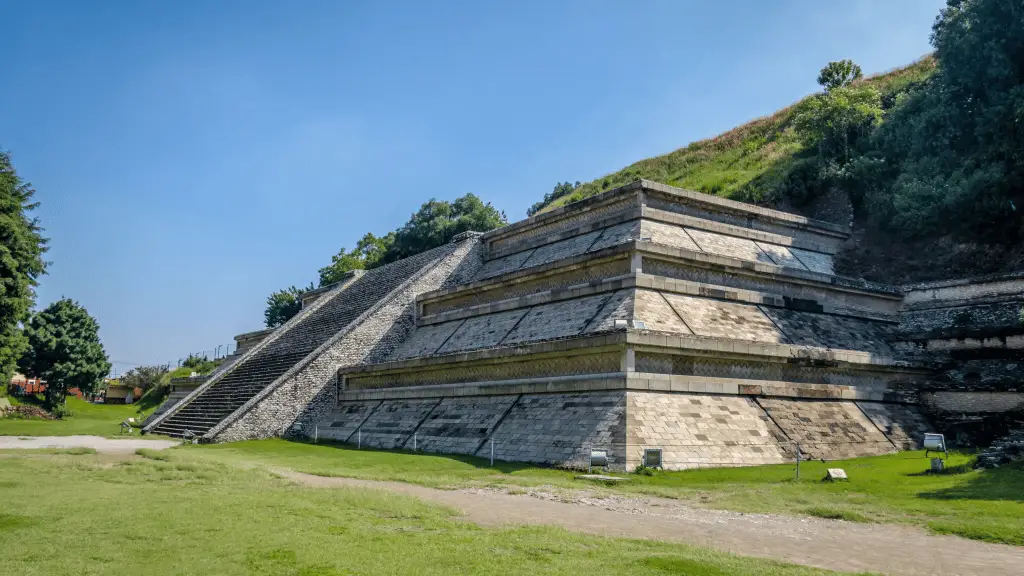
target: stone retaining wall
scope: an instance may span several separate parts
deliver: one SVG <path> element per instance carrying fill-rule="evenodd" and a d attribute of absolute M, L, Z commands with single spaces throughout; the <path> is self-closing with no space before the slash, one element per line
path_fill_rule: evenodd
<path fill-rule="evenodd" d="M 319 423 L 320 436 L 355 443 L 358 435 L 364 447 L 416 449 L 420 451 L 490 457 L 492 442 L 495 460 L 541 463 L 573 468 L 586 468 L 590 449 L 608 450 L 611 469 L 631 470 L 643 462 L 644 449 L 661 449 L 664 468 L 673 470 L 717 466 L 749 466 L 793 461 L 798 442 L 805 458 L 833 460 L 916 448 L 929 424 L 913 405 L 835 400 L 821 401 L 714 394 L 624 391 L 524 394 L 345 402 Z"/>

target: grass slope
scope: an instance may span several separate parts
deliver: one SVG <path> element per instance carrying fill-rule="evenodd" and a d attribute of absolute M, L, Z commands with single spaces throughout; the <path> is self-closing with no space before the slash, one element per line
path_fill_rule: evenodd
<path fill-rule="evenodd" d="M 824 574 L 820 571 L 681 545 L 583 536 L 552 528 L 483 529 L 456 519 L 454 511 L 404 496 L 369 490 L 298 487 L 259 469 L 241 467 L 211 458 L 196 459 L 201 449 L 172 450 L 169 460 L 142 458 L 118 462 L 96 455 L 0 453 L 0 575 L 32 575 L 145 574 L 154 576 L 181 574 L 330 576 L 360 574 L 573 574 L 684 574 L 696 576 Z"/>
<path fill-rule="evenodd" d="M 961 467 L 960 473 L 939 475 L 921 474 L 929 465 L 921 451 L 827 463 L 802 462 L 800 481 L 795 481 L 793 464 L 739 468 L 726 468 L 658 473 L 653 476 L 632 475 L 631 481 L 604 489 L 676 498 L 701 506 L 751 512 L 799 514 L 868 522 L 903 523 L 923 526 L 935 532 L 953 534 L 985 541 L 1024 545 L 1024 464 L 989 470 L 971 470 L 969 456 L 953 453 L 947 463 L 951 467 Z M 592 487 L 575 480 L 572 472 L 512 463 L 498 463 L 491 469 L 486 460 L 464 457 L 364 450 L 346 447 L 269 440 L 197 447 L 194 451 L 220 460 L 242 462 L 253 461 L 323 476 L 340 476 L 376 480 L 396 480 L 443 488 L 475 485 L 534 486 L 544 485 L 565 488 Z M 821 483 L 826 467 L 843 467 L 850 475 L 849 483 Z"/>
<path fill-rule="evenodd" d="M 540 211 L 546 211 L 643 178 L 679 187 L 749 202 L 762 201 L 762 186 L 785 173 L 786 168 L 803 149 L 793 129 L 794 117 L 802 101 L 764 117 L 754 120 L 715 137 L 695 142 L 667 154 L 639 161 L 621 170 L 584 184 L 573 193 L 553 201 Z M 885 99 L 909 84 L 927 78 L 934 70 L 935 60 L 929 56 L 902 68 L 862 80 L 877 87 Z"/>
<path fill-rule="evenodd" d="M 0 435 L 29 436 L 49 436 L 94 435 L 112 437 L 119 435 L 119 424 L 127 418 L 139 418 L 139 404 L 124 405 L 112 404 L 93 404 L 74 397 L 67 397 L 66 404 L 72 415 L 59 420 L 0 418 Z M 154 409 L 156 405 L 148 407 L 144 414 Z M 24 402 L 11 396 L 13 402 Z"/>

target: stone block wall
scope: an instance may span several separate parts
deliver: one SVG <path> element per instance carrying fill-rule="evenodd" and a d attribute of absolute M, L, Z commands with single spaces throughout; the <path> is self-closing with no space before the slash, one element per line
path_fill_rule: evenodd
<path fill-rule="evenodd" d="M 928 432 L 935 432 L 918 407 L 909 405 L 873 402 L 858 402 L 856 403 L 876 427 L 900 450 L 912 450 L 921 449 L 924 435 Z"/>
<path fill-rule="evenodd" d="M 346 442 L 353 438 L 356 431 L 384 401 L 364 401 L 362 402 L 349 402 L 341 403 L 320 422 L 316 432 L 318 438 L 340 442 Z"/>
<path fill-rule="evenodd" d="M 698 394 L 679 394 L 628 392 L 627 423 L 628 467 L 632 468 L 642 463 L 644 448 L 661 448 L 664 468 L 674 470 L 718 466 L 744 466 L 779 463 L 792 460 L 792 451 L 785 436 L 757 404 L 748 397 Z"/>
<path fill-rule="evenodd" d="M 853 402 L 797 400 L 768 398 L 758 398 L 757 402 L 780 428 L 789 440 L 799 444 L 802 453 L 813 459 L 833 460 L 884 454 L 896 451 L 896 447 Z"/>
<path fill-rule="evenodd" d="M 523 395 L 500 423 L 492 435 L 495 459 L 507 461 L 533 462 L 580 468 L 586 467 L 591 448 L 608 450 L 610 467 L 621 469 L 625 468 L 626 452 L 626 393 L 622 391 L 571 394 L 545 394 Z M 490 443 L 485 442 L 476 454 L 481 457 L 489 457 Z"/>
<path fill-rule="evenodd" d="M 441 399 L 421 399 L 417 400 L 387 400 L 375 409 L 359 428 L 358 432 L 362 446 L 376 448 L 393 449 L 403 447 L 407 440 L 411 439 L 419 426 L 438 405 Z"/>
<path fill-rule="evenodd" d="M 491 435 L 500 422 L 519 398 L 519 395 L 497 395 L 495 396 L 481 396 L 445 398 L 431 411 L 416 431 L 415 443 L 411 437 L 405 441 L 405 448 L 428 452 L 473 455 Z"/>

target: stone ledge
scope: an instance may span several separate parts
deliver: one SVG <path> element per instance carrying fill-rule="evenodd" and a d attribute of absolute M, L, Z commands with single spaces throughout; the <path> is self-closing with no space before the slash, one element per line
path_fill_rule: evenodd
<path fill-rule="evenodd" d="M 491 242 L 543 225 L 557 221 L 569 213 L 582 212 L 642 191 L 656 191 L 675 199 L 698 205 L 712 210 L 761 219 L 786 227 L 844 239 L 851 234 L 849 227 L 726 199 L 698 192 L 686 190 L 647 180 L 639 180 L 601 193 L 486 233 L 482 237 L 484 241 Z"/>
<path fill-rule="evenodd" d="M 615 212 L 605 217 L 563 231 L 528 239 L 504 248 L 489 249 L 484 261 L 491 261 L 560 241 L 601 230 L 627 222 L 640 219 L 642 213 L 640 205 L 626 205 L 621 211 Z"/>
<path fill-rule="evenodd" d="M 562 272 L 587 263 L 608 259 L 614 255 L 630 252 L 643 256 L 648 255 L 671 262 L 718 270 L 730 274 L 753 275 L 779 282 L 808 285 L 821 290 L 852 293 L 876 297 L 898 303 L 901 298 L 900 293 L 894 288 L 818 273 L 741 260 L 709 253 L 699 252 L 648 242 L 631 241 L 594 252 L 554 261 L 535 268 L 519 270 L 444 290 L 428 292 L 417 296 L 417 302 L 421 307 L 427 303 L 437 303 L 445 300 L 538 278 L 545 274 Z"/>
<path fill-rule="evenodd" d="M 644 205 L 642 209 L 642 219 L 708 231 L 724 235 L 760 241 L 782 246 L 794 247 L 835 256 L 839 251 L 838 247 L 822 244 L 799 238 L 788 237 L 783 235 L 739 226 L 672 212 Z"/>
<path fill-rule="evenodd" d="M 816 366 L 832 366 L 862 367 L 900 371 L 923 371 L 925 367 L 920 363 L 879 356 L 870 353 L 785 344 L 741 341 L 629 329 L 585 336 L 438 356 L 429 356 L 397 361 L 346 367 L 339 370 L 339 375 L 377 375 L 416 371 L 472 362 L 486 362 L 509 358 L 590 351 L 597 352 L 616 347 L 636 346 L 638 350 L 674 354 L 721 358 L 754 359 L 765 362 L 775 362 Z"/>
<path fill-rule="evenodd" d="M 880 401 L 908 404 L 914 402 L 900 392 L 882 388 L 756 380 L 648 373 L 608 373 L 598 374 L 432 385 L 345 391 L 339 393 L 338 402 L 452 397 L 553 393 L 592 392 L 624 389 L 638 391 L 711 394 L 729 396 L 794 398 L 809 399 Z"/>

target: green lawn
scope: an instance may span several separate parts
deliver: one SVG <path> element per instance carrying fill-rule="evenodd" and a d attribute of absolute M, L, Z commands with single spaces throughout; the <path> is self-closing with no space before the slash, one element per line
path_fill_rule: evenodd
<path fill-rule="evenodd" d="M 456 519 L 453 511 L 398 494 L 356 489 L 322 489 L 297 486 L 256 467 L 235 465 L 229 450 L 183 447 L 161 455 L 162 461 L 144 457 L 121 461 L 91 454 L 0 452 L 0 574 L 34 575 L 143 574 L 272 574 L 276 575 L 425 574 L 677 574 L 681 575 L 814 574 L 823 572 L 757 559 L 742 558 L 710 550 L 664 543 L 583 536 L 552 528 L 483 529 Z M 314 448 L 325 460 L 328 449 Z M 247 449 L 258 452 L 259 444 L 249 444 Z"/>
<path fill-rule="evenodd" d="M 548 486 L 634 492 L 680 499 L 700 506 L 745 511 L 841 518 L 854 521 L 918 524 L 936 532 L 954 534 L 979 540 L 1024 545 L 1024 465 L 1019 464 L 994 470 L 971 470 L 969 455 L 951 454 L 947 466 L 963 468 L 957 473 L 939 475 L 923 474 L 929 464 L 922 451 L 828 463 L 803 462 L 800 481 L 794 479 L 794 464 L 741 468 L 726 468 L 658 473 L 653 476 L 631 475 L 631 481 L 613 486 L 576 480 L 572 472 L 516 464 L 498 463 L 491 469 L 486 460 L 448 456 L 365 450 L 346 447 L 269 440 L 196 447 L 195 452 L 234 462 L 253 461 L 319 475 L 411 482 L 436 487 L 455 487 L 473 485 Z M 832 483 L 822 482 L 827 467 L 843 467 L 850 476 L 850 482 Z"/>
<path fill-rule="evenodd" d="M 119 424 L 128 417 L 139 418 L 138 409 L 139 405 L 93 404 L 74 397 L 67 397 L 66 404 L 72 415 L 59 420 L 0 418 L 0 435 L 39 436 L 97 435 L 111 437 L 119 435 Z M 19 402 L 18 398 L 10 397 L 13 402 Z M 150 407 L 150 412 L 155 407 Z"/>

